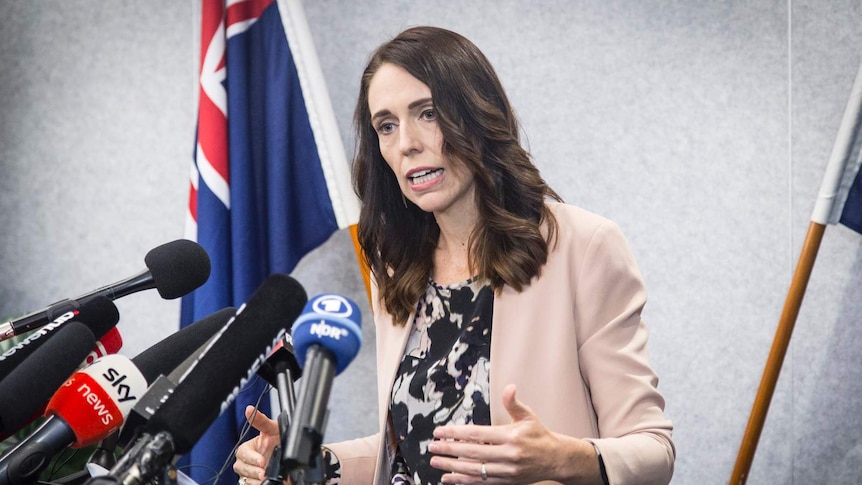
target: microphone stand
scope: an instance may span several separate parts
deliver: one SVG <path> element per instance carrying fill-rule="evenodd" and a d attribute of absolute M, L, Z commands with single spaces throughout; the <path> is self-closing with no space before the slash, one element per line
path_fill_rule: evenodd
<path fill-rule="evenodd" d="M 93 477 L 86 481 L 84 485 L 177 485 L 177 471 L 173 464 L 174 454 L 174 445 L 172 436 L 167 432 L 162 431 L 155 434 L 144 433 L 123 455 L 107 475 Z"/>
<path fill-rule="evenodd" d="M 305 483 L 323 483 L 324 479 L 321 451 L 321 447 L 329 411 L 327 407 L 331 383 L 336 371 L 335 362 L 330 350 L 318 345 L 312 345 L 308 350 L 305 369 L 303 371 L 303 385 L 301 391 L 306 401 L 292 423 L 293 427 L 282 438 L 281 463 L 286 470 L 302 472 Z"/>
<path fill-rule="evenodd" d="M 110 435 L 104 439 L 99 443 L 91 454 L 87 461 L 88 464 L 92 463 L 100 466 L 108 470 L 117 464 L 117 458 L 115 454 L 120 432 L 120 430 L 116 430 Z"/>
<path fill-rule="evenodd" d="M 277 419 L 279 428 L 280 444 L 275 447 L 266 468 L 266 476 L 261 485 L 282 485 L 285 477 L 289 477 L 292 485 L 322 484 L 324 480 L 321 456 L 319 452 L 319 446 L 313 448 L 316 452 L 310 465 L 306 470 L 298 468 L 291 468 L 283 455 L 290 432 L 290 426 L 296 403 L 295 392 L 290 368 L 286 365 L 279 365 L 276 370 L 275 378 L 276 382 L 276 389 L 279 403 L 282 410 Z"/>
<path fill-rule="evenodd" d="M 295 393 L 290 367 L 283 363 L 278 363 L 275 370 L 276 391 L 281 411 L 277 418 L 280 440 L 280 444 L 275 446 L 265 471 L 266 476 L 261 485 L 283 485 L 285 475 L 290 475 L 292 485 L 304 485 L 303 477 L 284 469 L 281 458 L 283 446 L 286 442 L 289 432 L 291 419 L 296 403 Z"/>

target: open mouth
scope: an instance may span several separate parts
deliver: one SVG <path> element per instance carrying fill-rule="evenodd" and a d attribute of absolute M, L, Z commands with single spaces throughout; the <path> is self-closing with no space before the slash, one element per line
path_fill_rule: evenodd
<path fill-rule="evenodd" d="M 413 174 L 408 177 L 412 185 L 417 185 L 425 183 L 430 181 L 440 176 L 444 170 L 442 167 L 437 169 L 432 169 L 422 170 Z"/>

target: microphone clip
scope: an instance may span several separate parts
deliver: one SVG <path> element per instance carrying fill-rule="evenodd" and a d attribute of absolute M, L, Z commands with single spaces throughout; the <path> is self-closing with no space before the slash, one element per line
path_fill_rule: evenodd
<path fill-rule="evenodd" d="M 147 485 L 154 482 L 171 484 L 171 482 L 176 483 L 176 470 L 172 464 L 175 449 L 172 437 L 169 433 L 162 431 L 153 435 L 144 433 L 110 471 L 109 475 L 116 478 L 121 485 Z"/>
<path fill-rule="evenodd" d="M 313 448 L 316 451 L 310 458 L 308 466 L 304 468 L 300 466 L 294 461 L 284 459 L 281 445 L 277 445 L 274 449 L 266 468 L 266 476 L 261 485 L 283 485 L 286 474 L 290 479 L 291 484 L 296 485 L 312 485 L 323 484 L 325 479 L 322 461 L 322 456 L 319 445 Z M 283 436 L 287 436 L 286 432 Z"/>

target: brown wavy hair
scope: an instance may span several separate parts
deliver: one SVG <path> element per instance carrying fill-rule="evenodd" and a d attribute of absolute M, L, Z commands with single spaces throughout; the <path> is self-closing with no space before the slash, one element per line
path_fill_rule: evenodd
<path fill-rule="evenodd" d="M 362 202 L 358 233 L 364 256 L 378 284 L 383 303 L 398 325 L 405 324 L 427 286 L 439 233 L 434 217 L 403 198 L 396 177 L 381 155 L 368 104 L 368 90 L 371 79 L 383 63 L 390 63 L 401 67 L 430 88 L 438 123 L 443 136 L 442 153 L 455 163 L 464 163 L 473 172 L 479 220 L 470 237 L 468 254 L 470 266 L 479 278 L 489 281 L 495 292 L 507 284 L 519 292 L 539 275 L 556 235 L 557 223 L 545 203 L 546 198 L 562 200 L 546 183 L 520 143 L 520 126 L 493 67 L 474 44 L 459 34 L 436 27 L 414 27 L 403 32 L 379 47 L 372 55 L 363 74 L 354 117 L 357 144 L 353 168 L 354 189 Z M 539 229 L 545 221 L 548 225 L 545 234 Z"/>

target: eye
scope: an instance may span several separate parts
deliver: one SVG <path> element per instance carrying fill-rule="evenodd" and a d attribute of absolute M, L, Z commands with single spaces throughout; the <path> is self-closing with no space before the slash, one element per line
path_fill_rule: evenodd
<path fill-rule="evenodd" d="M 383 135 L 391 133 L 394 129 L 394 124 L 390 122 L 384 122 L 382 123 L 381 123 L 375 127 L 375 132 L 376 130 L 378 134 L 383 134 Z"/>
<path fill-rule="evenodd" d="M 421 112 L 420 117 L 422 119 L 427 121 L 431 121 L 436 119 L 436 112 L 432 107 Z"/>

